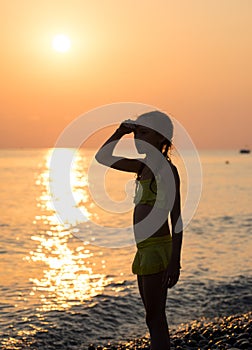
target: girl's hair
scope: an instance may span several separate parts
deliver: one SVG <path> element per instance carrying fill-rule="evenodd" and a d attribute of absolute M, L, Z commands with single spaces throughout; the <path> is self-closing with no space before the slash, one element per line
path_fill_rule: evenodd
<path fill-rule="evenodd" d="M 164 136 L 164 140 L 160 146 L 160 151 L 167 160 L 167 161 L 171 162 L 170 154 L 170 150 L 172 146 L 173 128 L 173 124 L 169 116 L 163 112 L 157 111 L 152 111 L 143 114 L 138 117 L 136 121 L 140 121 L 142 125 L 149 128 L 153 130 L 163 138 Z M 142 163 L 139 170 L 137 174 L 137 180 L 140 180 L 143 169 L 145 165 Z M 155 176 L 153 173 L 152 179 L 150 185 L 150 189 L 155 193 L 151 187 L 155 180 Z"/>

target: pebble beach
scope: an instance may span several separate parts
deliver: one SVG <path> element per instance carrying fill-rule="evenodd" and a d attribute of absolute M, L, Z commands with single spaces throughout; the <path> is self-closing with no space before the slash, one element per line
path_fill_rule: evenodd
<path fill-rule="evenodd" d="M 171 349 L 182 350 L 192 349 L 203 350 L 213 350 L 217 349 L 226 350 L 234 350 L 241 349 L 252 350 L 252 312 L 248 312 L 248 313 L 220 318 L 216 318 L 210 321 L 206 320 L 196 321 L 190 323 L 186 325 L 182 325 L 175 331 L 171 333 Z M 105 347 L 93 345 L 88 346 L 88 350 L 108 350 L 106 349 L 114 350 L 125 349 L 129 350 L 144 349 L 150 349 L 149 339 L 146 337 L 132 340 L 126 343 L 112 344 L 108 343 Z"/>

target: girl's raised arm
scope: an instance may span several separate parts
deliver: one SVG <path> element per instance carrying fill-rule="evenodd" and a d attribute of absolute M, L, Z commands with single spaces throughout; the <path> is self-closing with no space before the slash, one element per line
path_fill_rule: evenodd
<path fill-rule="evenodd" d="M 113 153 L 115 147 L 119 141 L 124 135 L 132 132 L 134 130 L 130 126 L 130 124 L 124 122 L 120 126 L 112 135 L 102 146 L 95 155 L 95 159 L 100 163 L 107 166 L 121 171 L 132 172 L 137 173 L 142 163 L 137 159 L 131 159 L 123 157 L 114 156 Z"/>

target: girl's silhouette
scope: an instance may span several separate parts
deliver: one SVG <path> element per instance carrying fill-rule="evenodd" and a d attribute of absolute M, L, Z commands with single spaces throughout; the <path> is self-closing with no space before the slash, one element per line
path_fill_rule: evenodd
<path fill-rule="evenodd" d="M 182 223 L 180 205 L 180 181 L 178 172 L 169 155 L 173 133 L 173 125 L 170 118 L 164 113 L 157 111 L 153 111 L 140 115 L 135 121 L 126 119 L 96 154 L 96 160 L 105 165 L 121 171 L 132 172 L 136 174 L 136 189 L 134 201 L 135 205 L 133 218 L 134 226 L 134 233 L 137 245 L 137 251 L 132 266 L 132 270 L 137 276 L 139 290 L 146 312 L 146 321 L 150 334 L 152 350 L 165 350 L 170 349 L 170 342 L 168 326 L 165 312 L 167 289 L 173 287 L 179 279 L 182 238 Z M 116 145 L 123 135 L 133 132 L 136 146 L 138 153 L 145 154 L 145 158 L 133 159 L 114 156 L 113 152 Z"/>

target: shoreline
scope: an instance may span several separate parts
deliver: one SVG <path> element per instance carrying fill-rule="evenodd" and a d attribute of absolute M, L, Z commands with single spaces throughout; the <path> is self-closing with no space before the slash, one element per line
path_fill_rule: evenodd
<path fill-rule="evenodd" d="M 246 313 L 222 317 L 217 317 L 213 319 L 202 319 L 198 321 L 193 321 L 187 324 L 180 325 L 177 330 L 171 331 L 171 350 L 188 350 L 192 349 L 203 350 L 227 349 L 234 350 L 241 349 L 252 350 L 252 311 Z M 81 349 L 96 350 L 124 350 L 149 349 L 150 344 L 148 336 L 131 340 L 127 342 L 121 342 L 114 344 L 108 343 L 104 346 L 91 344 L 87 347 L 81 347 Z"/>
<path fill-rule="evenodd" d="M 252 350 L 252 311 L 249 312 L 210 319 L 202 319 L 179 325 L 176 330 L 171 329 L 171 350 L 237 350 L 241 349 Z M 64 337 L 64 328 L 61 328 L 61 334 L 53 335 L 50 336 L 46 330 L 40 330 L 34 333 L 26 332 L 21 336 L 13 337 L 4 337 L 0 345 L 1 349 L 6 350 L 24 350 L 28 349 L 37 350 L 43 349 L 52 350 L 110 350 L 134 350 L 141 349 L 150 350 L 150 342 L 148 336 L 117 342 L 99 343 L 98 341 L 94 344 L 87 344 L 87 342 L 81 342 L 78 338 L 78 330 L 75 335 L 74 332 L 69 336 Z"/>

